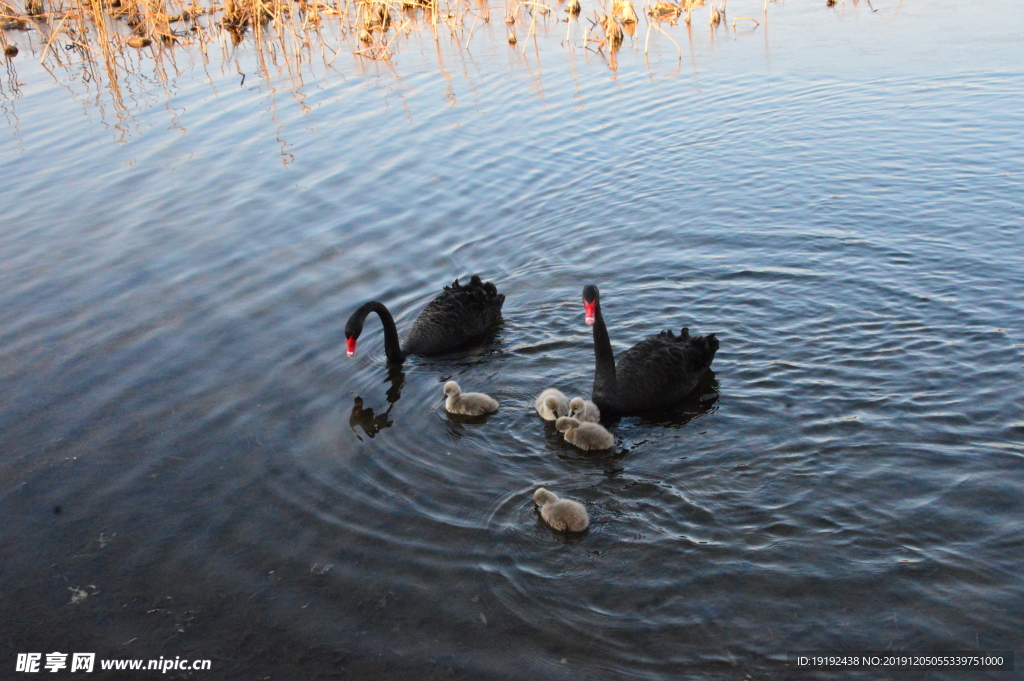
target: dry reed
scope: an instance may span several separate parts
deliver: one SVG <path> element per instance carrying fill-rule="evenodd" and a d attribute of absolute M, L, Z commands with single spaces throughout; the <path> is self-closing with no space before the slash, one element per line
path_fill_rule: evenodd
<path fill-rule="evenodd" d="M 587 45 L 594 44 L 599 51 L 608 48 L 613 55 L 621 46 L 624 39 L 624 33 L 622 25 L 617 21 L 613 15 L 598 15 L 595 20 L 591 21 L 591 29 L 588 31 L 592 37 L 587 39 Z M 600 28 L 602 33 L 598 34 L 593 31 L 597 28 Z"/>
<path fill-rule="evenodd" d="M 247 41 L 253 47 L 260 71 L 266 75 L 273 64 L 300 79 L 301 67 L 318 48 L 328 68 L 345 51 L 358 58 L 388 62 L 414 29 L 430 32 L 436 41 L 446 32 L 460 48 L 468 47 L 478 23 L 489 23 L 496 7 L 483 0 L 0 0 L 0 46 L 9 61 L 23 54 L 10 32 L 36 32 L 41 39 L 28 41 L 42 66 L 51 72 L 55 68 L 77 73 L 91 87 L 106 87 L 119 120 L 127 110 L 121 90 L 142 57 L 150 61 L 158 83 L 166 83 L 168 70 L 176 72 L 174 49 L 182 47 L 200 51 L 207 63 L 210 51 L 219 48 L 227 62 L 231 46 Z M 658 23 L 676 24 L 681 17 L 689 24 L 693 8 L 704 5 L 705 0 L 658 0 L 638 11 L 634 0 L 596 0 L 600 9 L 582 39 L 585 47 L 608 51 L 613 64 L 626 35 L 633 37 L 642 14 L 649 24 L 643 52 L 647 53 L 652 29 L 663 33 L 682 54 L 679 44 Z M 527 46 L 554 14 L 547 0 L 502 0 L 508 44 Z M 580 0 L 568 0 L 563 8 L 568 15 L 567 44 L 582 8 Z M 712 0 L 708 19 L 713 28 L 725 20 L 725 0 Z M 327 20 L 334 22 L 335 31 L 321 31 Z M 747 17 L 738 17 L 733 21 L 754 21 Z"/>
<path fill-rule="evenodd" d="M 725 14 L 724 5 L 720 8 L 712 4 L 709 14 L 709 24 L 713 27 L 717 27 L 721 21 L 725 19 Z"/>
<path fill-rule="evenodd" d="M 621 19 L 622 24 L 634 24 L 638 22 L 638 17 L 632 2 L 629 0 L 612 0 L 612 16 Z"/>
<path fill-rule="evenodd" d="M 326 17 L 336 18 L 341 40 L 351 39 L 351 53 L 357 56 L 388 60 L 397 36 L 395 16 L 412 13 L 402 27 L 413 25 L 433 31 L 446 30 L 464 47 L 480 19 L 488 23 L 490 8 L 470 0 L 231 0 L 23 0 L 0 0 L 0 43 L 9 57 L 17 55 L 17 47 L 7 38 L 6 31 L 35 29 L 41 36 L 41 62 L 59 66 L 69 66 L 68 52 L 74 52 L 78 60 L 92 62 L 112 81 L 118 79 L 126 65 L 116 56 L 124 49 L 149 50 L 156 60 L 168 57 L 165 48 L 180 45 L 196 46 L 204 53 L 227 42 L 235 46 L 250 36 L 257 51 L 270 49 L 286 56 L 296 56 L 317 41 L 333 53 L 332 63 L 340 51 L 334 46 L 324 46 L 318 29 Z M 530 13 L 527 38 L 539 31 L 538 22 L 551 14 L 553 8 L 538 0 L 506 0 L 506 23 L 515 24 L 523 11 Z M 615 14 L 625 25 L 639 21 L 631 0 L 615 0 Z M 609 42 L 621 42 L 621 24 L 605 28 Z M 571 20 L 581 14 L 580 0 L 570 0 L 565 8 Z M 509 31 L 509 43 L 517 43 L 516 33 Z"/>
<path fill-rule="evenodd" d="M 648 15 L 656 22 L 662 22 L 666 21 L 674 24 L 678 19 L 682 12 L 682 7 L 670 2 L 657 2 L 649 8 Z"/>

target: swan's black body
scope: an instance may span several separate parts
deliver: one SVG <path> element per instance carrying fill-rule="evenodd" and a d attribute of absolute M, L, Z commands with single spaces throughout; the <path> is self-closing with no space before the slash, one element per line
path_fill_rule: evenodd
<path fill-rule="evenodd" d="M 353 313 L 346 324 L 345 333 L 351 355 L 354 351 L 355 341 L 361 334 L 365 317 L 375 311 L 381 319 L 384 328 L 386 356 L 390 362 L 402 363 L 407 355 L 438 355 L 458 350 L 482 340 L 491 326 L 499 319 L 505 295 L 498 293 L 494 283 L 481 281 L 475 274 L 465 287 L 457 280 L 426 306 L 415 321 L 404 343 L 400 344 L 394 320 L 387 308 L 380 302 L 370 300 Z"/>
<path fill-rule="evenodd" d="M 665 331 L 647 338 L 623 353 L 616 365 L 607 330 L 600 309 L 600 293 L 595 285 L 584 286 L 583 297 L 589 313 L 594 311 L 593 332 L 596 363 L 592 400 L 603 413 L 618 414 L 645 410 L 677 401 L 686 396 L 696 385 L 700 377 L 709 369 L 719 345 L 718 340 L 713 333 L 706 336 L 690 336 L 687 328 L 683 328 L 677 337 L 672 331 Z"/>

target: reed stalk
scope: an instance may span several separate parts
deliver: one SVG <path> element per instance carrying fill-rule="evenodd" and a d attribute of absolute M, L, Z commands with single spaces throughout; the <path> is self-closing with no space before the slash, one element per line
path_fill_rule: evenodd
<path fill-rule="evenodd" d="M 525 58 L 530 38 L 535 38 L 554 11 L 552 0 L 489 0 L 434 0 L 0 0 L 0 47 L 11 65 L 20 57 L 17 32 L 36 32 L 40 38 L 28 42 L 47 71 L 77 69 L 90 88 L 106 87 L 119 121 L 127 111 L 122 93 L 131 70 L 145 60 L 160 82 L 169 68 L 174 72 L 175 49 L 187 48 L 202 52 L 204 69 L 209 62 L 209 50 L 220 48 L 225 63 L 233 62 L 232 47 L 245 41 L 253 48 L 260 71 L 267 78 L 271 67 L 286 70 L 289 76 L 301 81 L 303 65 L 310 63 L 318 47 L 327 68 L 344 52 L 361 59 L 389 62 L 400 44 L 398 38 L 422 29 L 431 30 L 440 50 L 440 34 L 446 27 L 456 48 L 467 49 L 479 24 L 490 22 L 490 11 L 503 8 L 508 31 L 505 36 L 512 45 L 525 37 L 521 55 Z M 693 8 L 704 5 L 705 0 L 645 0 L 639 13 L 633 0 L 587 0 L 596 11 L 591 27 L 578 36 L 571 25 L 581 15 L 581 0 L 561 0 L 568 15 L 565 42 L 571 49 L 573 40 L 610 52 L 613 63 L 626 35 L 634 36 L 641 18 L 649 22 L 643 50 L 647 54 L 651 33 L 656 29 L 671 40 L 681 55 L 680 45 L 659 23 L 674 25 L 683 17 L 689 26 Z M 712 28 L 725 21 L 726 0 L 711 0 L 708 18 Z M 514 29 L 524 10 L 531 14 L 524 36 Z M 340 43 L 328 46 L 323 30 L 333 24 Z M 732 22 L 734 32 L 739 21 L 759 22 L 751 17 L 736 17 Z"/>

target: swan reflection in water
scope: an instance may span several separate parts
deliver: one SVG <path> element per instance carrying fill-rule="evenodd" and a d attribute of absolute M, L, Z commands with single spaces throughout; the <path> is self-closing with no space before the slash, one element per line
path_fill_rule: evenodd
<path fill-rule="evenodd" d="M 388 372 L 388 376 L 384 381 L 391 384 L 386 393 L 386 397 L 388 404 L 387 410 L 380 414 L 376 414 L 372 408 L 365 408 L 362 396 L 355 396 L 349 422 L 350 426 L 359 438 L 357 427 L 361 428 L 368 437 L 372 438 L 382 430 L 393 425 L 390 415 L 391 410 L 401 397 L 401 392 L 404 386 L 405 375 L 400 366 L 390 366 Z"/>

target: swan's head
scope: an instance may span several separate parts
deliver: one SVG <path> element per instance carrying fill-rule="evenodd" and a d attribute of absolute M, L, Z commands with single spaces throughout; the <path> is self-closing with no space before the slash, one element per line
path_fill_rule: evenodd
<path fill-rule="evenodd" d="M 577 419 L 569 417 L 559 417 L 555 423 L 556 429 L 560 432 L 565 432 L 570 428 L 577 428 L 580 424 Z"/>
<path fill-rule="evenodd" d="M 444 395 L 447 397 L 459 397 L 461 394 L 461 390 L 459 385 L 454 381 L 447 381 L 444 386 Z"/>
<path fill-rule="evenodd" d="M 357 340 L 363 329 L 363 321 L 354 318 L 350 318 L 345 327 L 345 333 L 347 345 L 347 357 L 353 357 L 355 353 Z"/>
<path fill-rule="evenodd" d="M 570 410 L 570 415 L 573 416 L 584 411 L 584 401 L 581 397 L 576 397 L 571 400 L 569 404 Z"/>
<path fill-rule="evenodd" d="M 538 488 L 534 493 L 533 497 L 535 504 L 542 507 L 549 503 L 552 503 L 558 500 L 558 497 L 553 493 L 543 488 Z"/>
<path fill-rule="evenodd" d="M 596 318 L 596 312 L 600 294 L 597 286 L 592 284 L 584 286 L 583 293 L 583 300 L 585 311 L 585 321 L 587 325 L 594 325 Z"/>
<path fill-rule="evenodd" d="M 545 406 L 554 414 L 559 415 L 564 415 L 564 412 L 557 398 L 549 395 L 544 402 Z"/>

